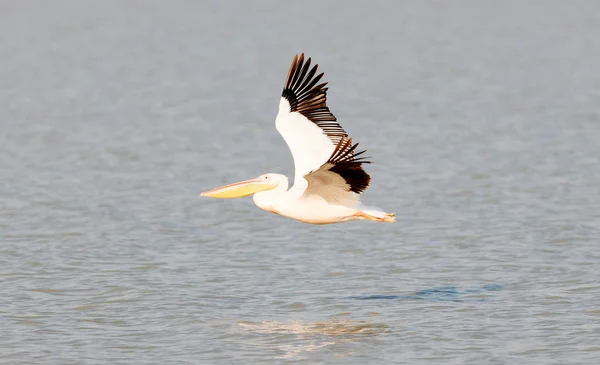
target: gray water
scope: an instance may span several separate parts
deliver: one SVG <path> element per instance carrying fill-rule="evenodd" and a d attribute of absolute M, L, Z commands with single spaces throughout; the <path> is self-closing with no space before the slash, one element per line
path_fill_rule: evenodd
<path fill-rule="evenodd" d="M 335 2 L 331 1 L 166 2 L 141 1 L 1 1 L 0 15 L 0 364 L 223 364 L 332 363 L 355 364 L 598 364 L 600 359 L 600 2 L 592 1 Z M 280 91 L 294 54 L 304 51 L 320 64 L 330 84 L 330 109 L 376 163 L 367 167 L 373 179 L 363 201 L 396 213 L 396 224 L 356 222 L 327 226 L 311 226 L 261 211 L 249 199 L 214 200 L 197 197 L 200 191 L 271 171 L 293 175 L 292 157 L 274 127 Z"/>

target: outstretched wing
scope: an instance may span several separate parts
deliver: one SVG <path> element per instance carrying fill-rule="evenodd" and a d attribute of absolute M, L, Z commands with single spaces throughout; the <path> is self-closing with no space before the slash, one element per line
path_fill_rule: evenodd
<path fill-rule="evenodd" d="M 329 159 L 318 169 L 309 173 L 304 177 L 308 184 L 303 196 L 308 197 L 312 195 L 316 195 L 334 204 L 348 205 L 357 204 L 359 200 L 359 194 L 366 190 L 370 182 L 370 176 L 362 169 L 362 164 L 371 163 L 363 157 L 358 157 L 366 151 L 355 152 L 359 143 L 352 145 L 352 139 L 343 137 L 338 143 Z"/>
<path fill-rule="evenodd" d="M 327 82 L 319 83 L 324 73 L 317 74 L 318 64 L 311 68 L 311 59 L 304 61 L 304 53 L 300 56 L 296 55 L 291 65 L 279 105 L 279 110 L 276 120 L 276 128 L 285 140 L 293 156 L 295 167 L 295 182 L 308 173 L 321 167 L 332 155 L 340 141 L 349 136 L 337 121 L 335 116 L 331 113 L 326 102 Z"/>

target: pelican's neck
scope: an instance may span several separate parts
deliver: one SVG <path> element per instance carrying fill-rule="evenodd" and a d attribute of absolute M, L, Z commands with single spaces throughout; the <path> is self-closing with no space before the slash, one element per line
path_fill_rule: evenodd
<path fill-rule="evenodd" d="M 263 210 L 267 210 L 271 211 L 275 208 L 273 207 L 288 190 L 289 182 L 286 176 L 280 175 L 280 180 L 276 187 L 270 190 L 259 192 L 253 195 L 253 199 L 256 205 Z"/>

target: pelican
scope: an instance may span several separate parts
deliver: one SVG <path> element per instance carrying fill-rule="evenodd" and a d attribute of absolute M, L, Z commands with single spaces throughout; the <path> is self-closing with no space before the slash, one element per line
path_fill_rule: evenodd
<path fill-rule="evenodd" d="M 311 224 L 329 224 L 357 220 L 367 220 L 381 222 L 395 222 L 395 214 L 386 212 L 378 208 L 363 205 L 358 197 L 369 187 L 370 177 L 361 166 L 372 162 L 363 156 L 365 151 L 357 151 L 358 143 L 354 143 L 327 106 L 327 82 L 319 83 L 325 73 L 317 74 L 318 64 L 311 68 L 311 57 L 305 61 L 303 54 L 294 56 L 283 90 L 276 119 L 276 128 L 286 142 L 291 151 L 295 167 L 294 185 L 288 190 L 289 182 L 287 177 L 281 174 L 271 173 L 264 174 L 252 179 L 231 184 L 201 193 L 201 196 L 216 198 L 237 198 L 252 195 L 255 204 L 263 210 Z"/>

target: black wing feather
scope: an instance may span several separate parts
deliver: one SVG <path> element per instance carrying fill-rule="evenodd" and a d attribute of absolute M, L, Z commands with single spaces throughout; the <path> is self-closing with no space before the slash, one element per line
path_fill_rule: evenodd
<path fill-rule="evenodd" d="M 332 155 L 329 159 L 326 164 L 331 164 L 330 171 L 335 173 L 342 177 L 350 187 L 350 190 L 358 194 L 359 194 L 366 190 L 370 182 L 370 175 L 362 169 L 362 164 L 367 164 L 372 163 L 366 157 L 362 157 L 366 150 L 355 152 L 358 145 L 358 143 L 352 145 L 352 138 L 343 138 L 338 144 Z"/>
<path fill-rule="evenodd" d="M 304 53 L 300 56 L 296 55 L 291 65 L 282 95 L 290 104 L 291 112 L 298 112 L 310 120 L 322 129 L 324 133 L 328 136 L 334 145 L 338 145 L 341 140 L 349 136 L 337 121 L 336 117 L 331 113 L 327 105 L 327 82 L 319 83 L 325 73 L 316 74 L 319 65 L 316 65 L 310 68 L 312 58 L 308 58 L 304 63 Z"/>

